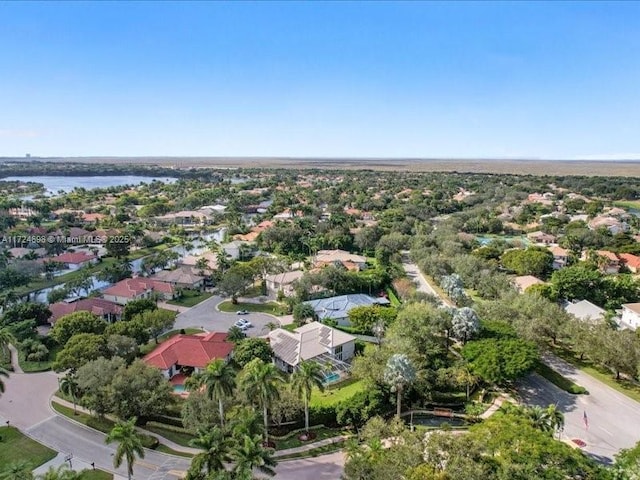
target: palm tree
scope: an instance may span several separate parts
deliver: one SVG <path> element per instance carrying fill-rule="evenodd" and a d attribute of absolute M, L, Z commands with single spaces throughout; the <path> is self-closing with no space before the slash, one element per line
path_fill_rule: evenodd
<path fill-rule="evenodd" d="M 31 464 L 25 461 L 18 461 L 10 464 L 6 467 L 0 472 L 0 480 L 33 480 L 32 468 Z"/>
<path fill-rule="evenodd" d="M 225 470 L 225 463 L 231 461 L 230 451 L 233 445 L 231 437 L 221 427 L 215 426 L 209 430 L 201 429 L 197 430 L 197 436 L 188 443 L 193 447 L 204 450 L 193 457 L 189 471 L 189 477 L 198 478 L 203 472 L 209 475 L 213 473 Z"/>
<path fill-rule="evenodd" d="M 232 326 L 231 326 L 227 333 L 227 340 L 233 343 L 237 343 L 243 340 L 246 336 L 244 332 L 238 327 L 234 325 Z"/>
<path fill-rule="evenodd" d="M 262 329 L 268 331 L 272 331 L 278 328 L 280 328 L 280 322 L 276 320 L 277 321 L 271 321 L 266 323 L 264 328 Z"/>
<path fill-rule="evenodd" d="M 220 421 L 221 427 L 224 427 L 224 400 L 232 394 L 235 386 L 235 372 L 231 366 L 223 359 L 216 359 L 209 363 L 204 370 L 197 376 L 197 381 L 200 385 L 205 387 L 206 393 L 209 398 L 214 401 L 218 401 Z"/>
<path fill-rule="evenodd" d="M 236 464 L 234 468 L 235 479 L 253 480 L 253 470 L 257 469 L 263 474 L 270 476 L 274 476 L 275 472 L 274 468 L 277 464 L 273 457 L 271 452 L 263 447 L 259 436 L 250 437 L 246 435 L 233 452 L 233 458 Z"/>
<path fill-rule="evenodd" d="M 304 400 L 305 420 L 305 430 L 308 437 L 309 435 L 309 406 L 313 388 L 317 387 L 320 391 L 324 391 L 324 386 L 323 382 L 324 378 L 322 366 L 318 363 L 313 361 L 303 361 L 298 365 L 298 369 L 294 372 L 291 378 L 291 384 L 294 391 Z"/>
<path fill-rule="evenodd" d="M 106 438 L 105 442 L 109 444 L 113 442 L 119 442 L 114 458 L 114 467 L 119 468 L 126 457 L 127 467 L 128 479 L 131 480 L 133 473 L 133 467 L 137 456 L 142 459 L 144 456 L 144 450 L 141 439 L 135 428 L 135 423 L 137 419 L 135 417 L 128 421 L 121 421 L 116 424 Z"/>
<path fill-rule="evenodd" d="M 268 410 L 274 400 L 279 399 L 279 392 L 276 384 L 285 381 L 280 371 L 271 363 L 267 363 L 256 357 L 245 366 L 241 380 L 241 387 L 248 398 L 253 399 L 263 409 L 263 419 L 265 443 L 268 444 Z"/>
<path fill-rule="evenodd" d="M 77 379 L 74 373 L 71 372 L 66 375 L 60 379 L 59 385 L 60 389 L 64 394 L 69 395 L 72 399 L 74 410 L 74 415 L 77 415 L 76 408 L 78 390 L 78 386 Z"/>
<path fill-rule="evenodd" d="M 37 476 L 35 480 L 79 480 L 82 476 L 82 474 L 73 470 L 71 470 L 65 462 L 57 467 L 52 466 L 44 473 Z"/>
<path fill-rule="evenodd" d="M 11 343 L 16 343 L 16 340 L 14 336 L 7 327 L 2 327 L 4 328 L 0 328 L 0 352 L 5 351 Z"/>
<path fill-rule="evenodd" d="M 545 414 L 551 427 L 552 427 L 553 431 L 559 431 L 563 429 L 565 420 L 564 419 L 564 414 L 559 410 L 555 404 L 551 404 L 546 408 Z"/>
<path fill-rule="evenodd" d="M 2 367 L 0 367 L 0 394 L 5 392 L 5 386 L 3 380 L 2 382 L 2 377 L 8 378 L 9 376 L 8 371 Z"/>
<path fill-rule="evenodd" d="M 400 418 L 401 412 L 401 405 L 402 393 L 407 385 L 411 385 L 414 381 L 416 376 L 416 371 L 406 354 L 394 354 L 388 360 L 384 374 L 384 381 L 391 386 L 391 390 L 397 392 L 397 417 Z"/>
<path fill-rule="evenodd" d="M 552 429 L 547 413 L 543 408 L 537 405 L 535 405 L 526 409 L 526 416 L 529 420 L 534 428 L 538 429 L 542 431 L 547 432 L 551 431 Z"/>

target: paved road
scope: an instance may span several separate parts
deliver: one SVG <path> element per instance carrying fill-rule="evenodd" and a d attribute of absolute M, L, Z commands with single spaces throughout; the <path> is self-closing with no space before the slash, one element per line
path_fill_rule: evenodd
<path fill-rule="evenodd" d="M 8 421 L 33 438 L 62 453 L 72 453 L 75 460 L 85 466 L 93 462 L 101 469 L 117 473 L 126 477 L 126 471 L 122 468 L 114 471 L 113 462 L 114 445 L 105 445 L 104 440 L 105 436 L 101 433 L 70 421 L 64 417 L 59 416 L 50 408 L 49 399 L 57 388 L 58 382 L 56 374 L 49 372 L 35 374 L 12 374 L 5 380 L 6 392 L 0 398 L 0 425 Z M 277 468 L 276 480 L 339 480 L 344 462 L 341 452 L 306 460 L 282 461 Z M 137 463 L 134 472 L 136 480 L 174 480 L 181 477 L 188 467 L 189 459 L 167 455 L 146 449 L 145 459 Z"/>
<path fill-rule="evenodd" d="M 582 439 L 587 444 L 584 450 L 598 460 L 605 463 L 612 463 L 614 455 L 621 449 L 634 446 L 640 439 L 640 404 L 607 386 L 596 379 L 582 372 L 571 365 L 552 355 L 544 355 L 544 361 L 561 374 L 587 389 L 590 395 L 570 395 L 536 374 L 532 374 L 520 382 L 518 390 L 525 403 L 545 406 L 556 403 L 565 416 L 564 439 Z M 585 410 L 587 414 L 588 425 L 587 429 L 584 420 Z"/>
<path fill-rule="evenodd" d="M 264 336 L 267 332 L 266 325 L 270 322 L 277 322 L 277 317 L 262 313 L 252 312 L 243 316 L 239 316 L 234 313 L 227 313 L 217 310 L 216 306 L 226 299 L 219 296 L 213 296 L 184 312 L 178 314 L 174 328 L 176 329 L 189 328 L 203 328 L 208 331 L 219 331 L 226 332 L 240 318 L 244 318 L 250 321 L 254 325 L 245 332 L 249 336 Z"/>
<path fill-rule="evenodd" d="M 425 276 L 422 273 L 417 265 L 413 263 L 407 261 L 403 261 L 402 265 L 408 277 L 413 280 L 416 285 L 418 291 L 431 295 L 440 300 L 441 303 L 446 303 L 447 305 L 451 305 L 450 301 L 447 300 L 440 297 L 437 292 L 427 280 Z"/>

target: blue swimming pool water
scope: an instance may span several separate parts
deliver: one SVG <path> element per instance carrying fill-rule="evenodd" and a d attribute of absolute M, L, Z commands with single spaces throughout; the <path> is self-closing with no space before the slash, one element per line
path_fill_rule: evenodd
<path fill-rule="evenodd" d="M 173 385 L 174 394 L 175 393 L 183 393 L 185 390 L 185 386 L 183 385 Z"/>
<path fill-rule="evenodd" d="M 336 373 L 332 373 L 325 377 L 323 384 L 324 383 L 325 384 L 334 383 L 340 380 L 340 375 Z"/>

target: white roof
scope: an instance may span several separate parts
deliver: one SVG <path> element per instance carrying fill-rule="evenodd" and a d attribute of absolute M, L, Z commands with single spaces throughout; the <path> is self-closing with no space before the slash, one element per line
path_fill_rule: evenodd
<path fill-rule="evenodd" d="M 582 300 L 577 302 L 568 304 L 564 307 L 566 312 L 576 317 L 577 319 L 585 321 L 596 321 L 603 320 L 606 313 L 607 312 L 603 309 L 586 300 Z"/>
<path fill-rule="evenodd" d="M 275 355 L 289 365 L 296 366 L 302 361 L 311 359 L 325 353 L 331 353 L 332 348 L 354 341 L 355 337 L 336 329 L 327 326 L 318 322 L 312 322 L 297 328 L 292 332 L 279 328 L 269 332 L 270 343 Z"/>
<path fill-rule="evenodd" d="M 349 253 L 349 252 L 342 250 L 319 250 L 316 256 L 316 262 L 333 262 L 335 261 L 346 262 L 350 261 L 356 263 L 366 263 L 366 257 Z"/>
<path fill-rule="evenodd" d="M 632 311 L 635 313 L 640 314 L 640 303 L 630 303 L 628 304 L 623 304 L 622 307 Z"/>

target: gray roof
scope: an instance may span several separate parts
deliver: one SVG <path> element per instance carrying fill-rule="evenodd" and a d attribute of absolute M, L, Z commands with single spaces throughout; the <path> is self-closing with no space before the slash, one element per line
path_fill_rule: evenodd
<path fill-rule="evenodd" d="M 331 353 L 332 349 L 339 345 L 343 345 L 355 340 L 355 337 L 339 330 L 330 327 L 318 322 L 312 322 L 296 329 L 292 332 L 279 328 L 269 332 L 269 337 L 270 343 L 275 355 L 289 365 L 296 366 L 302 361 L 312 359 L 325 353 Z"/>
<path fill-rule="evenodd" d="M 604 319 L 606 312 L 605 310 L 586 300 L 582 300 L 574 303 L 569 303 L 564 307 L 566 312 L 576 317 L 577 319 L 585 321 L 599 321 Z"/>
<path fill-rule="evenodd" d="M 318 316 L 321 320 L 326 318 L 339 319 L 348 317 L 348 312 L 352 309 L 359 306 L 386 305 L 390 303 L 386 298 L 380 297 L 374 297 L 364 294 L 351 294 L 303 302 L 311 305 Z"/>

